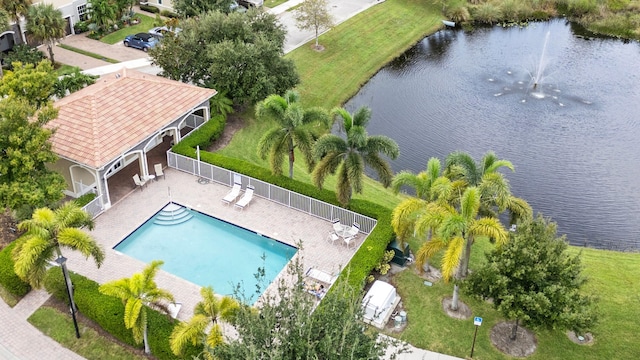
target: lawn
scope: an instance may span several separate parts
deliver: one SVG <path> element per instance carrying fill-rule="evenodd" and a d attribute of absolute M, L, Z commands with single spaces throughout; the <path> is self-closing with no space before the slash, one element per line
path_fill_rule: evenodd
<path fill-rule="evenodd" d="M 383 66 L 418 41 L 441 26 L 440 3 L 414 0 L 388 0 L 341 24 L 319 38 L 326 50 L 317 53 L 305 45 L 286 55 L 295 62 L 301 77 L 301 83 L 298 87 L 303 105 L 330 108 L 344 103 L 359 90 L 361 86 Z M 587 249 L 572 248 L 572 251 L 582 251 L 585 274 L 591 278 L 586 289 L 600 296 L 601 322 L 593 330 L 596 342 L 590 346 L 582 346 L 571 343 L 562 331 L 536 330 L 538 348 L 531 359 L 638 359 L 638 347 L 634 339 L 640 328 L 636 320 L 640 310 L 640 297 L 636 294 L 640 284 L 640 255 Z M 409 325 L 400 337 L 416 346 L 461 357 L 469 356 L 474 327 L 471 320 L 460 321 L 449 318 L 441 310 L 441 299 L 452 294 L 452 284 L 435 283 L 432 287 L 426 287 L 413 270 L 406 270 L 394 279 L 408 312 Z M 230 144 L 219 152 L 225 155 L 246 160 L 268 168 L 268 163 L 255 155 L 255 147 L 260 137 L 272 124 L 254 121 L 251 109 L 241 114 L 247 126 L 236 134 Z M 463 296 L 463 300 L 470 306 L 474 314 L 484 318 L 483 326 L 479 330 L 474 355 L 475 359 L 505 359 L 509 358 L 494 349 L 489 340 L 490 327 L 502 319 L 501 315 L 494 311 L 489 304 Z M 356 195 L 391 208 L 402 199 L 376 183 L 366 182 L 364 194 Z M 471 269 L 483 263 L 483 253 L 491 248 L 487 242 L 477 241 L 472 254 Z M 310 178 L 301 161 L 297 161 L 293 178 L 310 183 Z M 325 186 L 333 190 L 335 182 L 329 178 Z M 415 252 L 420 244 L 412 242 L 411 247 Z M 429 154 L 424 154 L 425 165 Z"/>
<path fill-rule="evenodd" d="M 123 359 L 140 360 L 147 359 L 146 357 L 132 353 L 114 341 L 100 334 L 91 328 L 79 323 L 80 335 L 80 339 L 76 339 L 74 327 L 71 317 L 53 308 L 49 307 L 43 306 L 30 316 L 28 321 L 46 335 L 77 354 L 87 359 L 106 360 L 116 360 Z"/>
<path fill-rule="evenodd" d="M 124 40 L 127 35 L 135 34 L 141 32 L 145 33 L 149 30 L 154 27 L 154 23 L 155 19 L 152 17 L 138 13 L 136 13 L 136 17 L 140 17 L 141 22 L 135 25 L 125 27 L 109 34 L 100 39 L 100 41 L 109 44 L 114 44 Z"/>

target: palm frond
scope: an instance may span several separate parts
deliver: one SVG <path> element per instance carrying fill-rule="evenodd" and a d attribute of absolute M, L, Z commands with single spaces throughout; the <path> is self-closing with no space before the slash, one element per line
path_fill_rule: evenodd
<path fill-rule="evenodd" d="M 468 187 L 464 192 L 461 198 L 460 203 L 460 212 L 462 216 L 466 219 L 472 219 L 476 217 L 480 206 L 480 202 L 481 198 L 478 188 L 474 187 Z"/>
<path fill-rule="evenodd" d="M 75 228 L 64 228 L 58 235 L 58 241 L 59 245 L 67 247 L 71 249 L 79 251 L 87 258 L 91 256 L 96 263 L 98 268 L 102 265 L 105 257 L 105 253 L 92 237 L 87 233 L 82 230 Z"/>
<path fill-rule="evenodd" d="M 364 156 L 364 162 L 370 166 L 374 170 L 378 176 L 378 180 L 384 187 L 388 187 L 390 185 L 393 178 L 393 172 L 388 162 L 376 153 L 369 153 Z"/>
<path fill-rule="evenodd" d="M 282 142 L 285 135 L 281 127 L 275 127 L 266 131 L 260 139 L 258 143 L 256 152 L 262 159 L 266 159 L 267 155 L 273 147 Z"/>
<path fill-rule="evenodd" d="M 427 162 L 426 173 L 428 177 L 430 183 L 434 183 L 436 179 L 440 177 L 441 175 L 441 163 L 439 159 L 435 157 L 431 157 Z"/>
<path fill-rule="evenodd" d="M 456 269 L 460 264 L 460 262 L 464 248 L 465 242 L 462 237 L 458 236 L 459 237 L 455 237 L 448 242 L 447 248 L 443 257 L 442 262 L 442 270 L 443 279 L 447 282 L 452 278 L 454 273 Z"/>
<path fill-rule="evenodd" d="M 209 318 L 205 316 L 196 314 L 187 322 L 181 322 L 175 326 L 170 337 L 170 347 L 172 352 L 176 355 L 181 355 L 188 344 L 197 345 L 198 341 L 204 338 L 206 335 L 205 331 L 211 322 Z"/>
<path fill-rule="evenodd" d="M 86 227 L 91 230 L 94 225 L 91 215 L 78 206 L 75 202 L 67 202 L 54 211 L 56 224 L 58 229 L 71 228 L 79 228 Z"/>
<path fill-rule="evenodd" d="M 215 348 L 215 347 L 224 343 L 224 340 L 221 328 L 218 324 L 214 324 L 209 333 L 206 339 L 207 346 L 210 348 Z"/>
<path fill-rule="evenodd" d="M 314 146 L 314 157 L 317 159 L 321 159 L 325 157 L 328 153 L 337 153 L 339 154 L 347 152 L 348 148 L 347 144 L 345 140 L 333 134 L 325 134 L 317 140 Z"/>
<path fill-rule="evenodd" d="M 347 132 L 347 141 L 349 149 L 355 149 L 359 151 L 367 152 L 367 147 L 366 149 L 368 139 L 368 135 L 365 128 L 360 126 L 354 126 Z"/>
<path fill-rule="evenodd" d="M 340 130 L 346 132 L 347 134 L 353 125 L 353 120 L 351 115 L 346 109 L 339 107 L 335 107 L 337 108 L 333 108 L 331 112 L 331 116 L 342 119 L 342 120 L 339 124 L 339 126 Z"/>
<path fill-rule="evenodd" d="M 370 108 L 366 106 L 363 106 L 356 110 L 356 111 L 353 115 L 353 123 L 355 126 L 359 126 L 366 127 L 371 117 L 372 112 Z"/>
<path fill-rule="evenodd" d="M 426 193 L 428 193 L 428 184 L 426 180 L 426 177 L 424 172 L 417 174 L 407 171 L 401 171 L 394 176 L 391 183 L 391 188 L 396 195 L 404 185 L 413 188 L 416 192 L 416 196 L 419 198 L 425 198 Z"/>
<path fill-rule="evenodd" d="M 278 95 L 269 95 L 266 99 L 259 103 L 256 107 L 256 117 L 259 119 L 270 119 L 279 122 L 281 121 L 288 106 L 287 100 L 282 97 Z"/>
<path fill-rule="evenodd" d="M 351 182 L 351 178 L 348 170 L 344 163 L 339 167 L 336 182 L 336 195 L 339 202 L 344 206 L 348 205 L 351 198 L 353 185 Z"/>
<path fill-rule="evenodd" d="M 220 318 L 226 321 L 233 322 L 236 316 L 238 311 L 240 308 L 240 304 L 234 299 L 228 296 L 224 296 L 220 301 L 219 307 L 220 311 Z"/>
<path fill-rule="evenodd" d="M 506 231 L 498 219 L 489 217 L 483 217 L 471 223 L 469 227 L 469 234 L 475 237 L 480 236 L 485 236 L 495 240 L 497 244 L 505 244 L 508 240 L 508 235 Z"/>
<path fill-rule="evenodd" d="M 431 257 L 437 253 L 446 246 L 445 242 L 440 238 L 434 236 L 430 241 L 425 241 L 422 245 L 418 250 L 416 254 L 416 263 L 421 273 L 424 265 Z"/>
<path fill-rule="evenodd" d="M 315 143 L 314 139 L 308 129 L 304 128 L 295 128 L 291 135 L 299 151 L 303 154 L 305 162 L 308 166 L 310 172 L 312 170 L 315 164 L 315 160 L 313 154 L 313 147 Z"/>
<path fill-rule="evenodd" d="M 515 223 L 519 221 L 531 219 L 533 218 L 533 211 L 531 207 L 528 202 L 523 199 L 516 197 L 512 196 L 508 198 L 506 206 L 507 209 L 510 213 L 511 219 L 511 223 Z"/>
<path fill-rule="evenodd" d="M 327 176 L 336 172 L 337 169 L 342 162 L 342 156 L 338 153 L 328 153 L 317 163 L 312 174 L 312 179 L 316 187 L 321 189 Z"/>
<path fill-rule="evenodd" d="M 133 329 L 137 324 L 142 310 L 144 306 L 140 298 L 131 298 L 126 301 L 125 306 L 124 322 L 127 329 Z M 138 339 L 137 342 L 141 342 Z"/>
<path fill-rule="evenodd" d="M 22 239 L 20 246 L 15 248 L 13 252 L 14 268 L 16 275 L 25 281 L 30 283 L 34 288 L 38 288 L 42 286 L 43 276 L 30 279 L 30 275 L 39 274 L 36 268 L 40 265 L 53 258 L 53 254 L 54 246 L 47 240 L 39 237 L 29 236 Z"/>
<path fill-rule="evenodd" d="M 398 238 L 404 240 L 410 232 L 413 232 L 413 225 L 415 221 L 416 213 L 422 210 L 427 204 L 425 201 L 417 198 L 411 198 L 404 200 L 393 209 L 392 214 L 391 224 Z"/>
<path fill-rule="evenodd" d="M 306 124 L 316 123 L 317 122 L 328 128 L 331 126 L 330 122 L 331 118 L 327 112 L 324 108 L 316 107 L 311 107 L 313 108 L 306 109 L 304 115 L 303 123 Z"/>
<path fill-rule="evenodd" d="M 481 177 L 481 173 L 472 157 L 468 153 L 457 151 L 459 152 L 454 152 L 448 155 L 446 159 L 446 168 L 452 171 L 459 172 L 461 176 L 465 178 L 469 185 L 474 186 L 479 184 Z M 455 165 L 456 169 L 452 169 Z"/>
<path fill-rule="evenodd" d="M 365 169 L 363 158 L 357 153 L 353 152 L 349 152 L 345 158 L 341 170 L 345 170 L 345 176 L 348 177 L 348 181 L 351 185 L 352 190 L 357 193 L 361 193 L 363 188 L 363 181 Z"/>
<path fill-rule="evenodd" d="M 143 284 L 147 285 L 155 284 L 154 279 L 159 269 L 164 263 L 164 261 L 160 260 L 154 260 L 147 266 L 143 269 L 142 274 L 143 279 L 142 282 Z"/>
<path fill-rule="evenodd" d="M 437 229 L 437 234 L 441 237 L 446 241 L 454 237 L 461 236 L 466 232 L 468 225 L 468 220 L 459 213 L 453 213 L 449 215 L 444 217 L 441 223 Z"/>
<path fill-rule="evenodd" d="M 386 136 L 380 135 L 376 135 L 372 136 L 369 136 L 367 140 L 366 152 L 378 154 L 381 153 L 385 155 L 391 159 L 395 159 L 399 156 L 400 152 L 399 146 L 397 144 L 394 140 Z"/>

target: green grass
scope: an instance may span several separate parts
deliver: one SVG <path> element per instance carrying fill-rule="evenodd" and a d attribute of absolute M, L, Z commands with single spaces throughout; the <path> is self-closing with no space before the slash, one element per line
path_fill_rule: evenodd
<path fill-rule="evenodd" d="M 5 303 L 11 307 L 14 307 L 19 301 L 19 299 L 14 295 L 8 291 L 1 285 L 0 286 L 0 297 Z"/>
<path fill-rule="evenodd" d="M 284 3 L 288 1 L 289 0 L 268 0 L 264 1 L 264 6 L 268 8 L 273 8 Z"/>
<path fill-rule="evenodd" d="M 65 64 L 61 64 L 55 71 L 58 76 L 61 76 L 73 73 L 74 69 L 78 67 L 74 66 L 73 66 Z"/>
<path fill-rule="evenodd" d="M 155 19 L 152 17 L 138 13 L 136 13 L 136 17 L 138 17 L 141 19 L 140 23 L 132 26 L 128 26 L 111 33 L 101 38 L 100 41 L 109 44 L 114 44 L 124 40 L 126 36 L 142 32 L 146 33 L 149 30 L 154 27 L 154 23 Z"/>
<path fill-rule="evenodd" d="M 28 321 L 46 335 L 77 354 L 87 359 L 106 360 L 116 360 L 123 359 L 142 360 L 147 358 L 143 356 L 134 354 L 117 343 L 106 338 L 92 329 L 81 324 L 79 326 L 81 338 L 76 339 L 74 327 L 71 317 L 53 308 L 44 306 L 40 308 L 33 314 L 29 317 Z"/>
<path fill-rule="evenodd" d="M 83 50 L 78 48 L 63 44 L 58 44 L 58 46 L 62 48 L 67 50 L 76 52 L 80 54 L 84 55 L 111 63 L 119 63 L 119 61 L 118 60 L 110 59 L 98 54 Z"/>
<path fill-rule="evenodd" d="M 638 358 L 637 345 L 634 339 L 639 329 L 637 315 L 640 311 L 640 297 L 635 289 L 640 288 L 640 253 L 621 253 L 590 249 L 581 249 L 572 247 L 571 251 L 576 252 L 581 251 L 585 272 L 589 279 L 585 290 L 599 295 L 599 308 L 601 315 L 601 321 L 592 331 L 596 342 L 589 346 L 583 346 L 572 343 L 563 331 L 541 329 L 535 330 L 538 346 L 536 352 L 527 359 L 627 359 Z M 460 357 L 468 356 L 474 329 L 473 320 L 457 320 L 447 317 L 442 310 L 441 301 L 443 297 L 451 296 L 453 285 L 439 282 L 430 287 L 425 286 L 422 280 L 412 268 L 399 274 L 395 280 L 400 295 L 407 310 L 409 324 L 400 337 L 414 345 L 419 347 Z M 471 307 L 474 316 L 483 316 L 483 325 L 479 328 L 474 355 L 474 359 L 509 359 L 491 345 L 489 338 L 491 327 L 504 319 L 487 303 L 469 298 L 463 295 L 461 299 Z M 479 263 L 478 258 L 491 247 L 485 242 L 478 242 L 474 247 L 475 258 L 471 263 Z"/>

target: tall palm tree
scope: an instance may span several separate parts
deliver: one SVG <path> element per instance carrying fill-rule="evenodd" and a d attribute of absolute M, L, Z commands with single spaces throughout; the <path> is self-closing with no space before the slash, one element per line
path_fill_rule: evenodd
<path fill-rule="evenodd" d="M 376 172 L 382 185 L 387 187 L 391 184 L 393 175 L 389 163 L 380 155 L 383 154 L 394 160 L 399 154 L 398 144 L 393 140 L 383 135 L 367 136 L 366 127 L 371 117 L 371 109 L 363 106 L 352 115 L 343 108 L 333 109 L 332 114 L 342 119 L 341 127 L 346 133 L 346 140 L 334 134 L 323 135 L 316 143 L 314 149 L 314 156 L 320 160 L 312 174 L 313 181 L 320 189 L 328 175 L 337 173 L 337 197 L 339 202 L 345 206 L 349 203 L 353 192 L 361 193 L 363 189 L 363 180 L 365 173 L 365 164 Z"/>
<path fill-rule="evenodd" d="M 400 190 L 402 186 L 408 186 L 413 188 L 416 194 L 416 197 L 420 199 L 430 200 L 432 197 L 432 187 L 435 182 L 441 175 L 441 164 L 438 158 L 433 157 L 428 160 L 426 170 L 417 174 L 407 171 L 402 171 L 395 175 L 391 184 L 393 191 L 397 194 Z"/>
<path fill-rule="evenodd" d="M 435 205 L 430 212 L 425 212 L 425 217 L 422 221 L 429 224 L 435 224 L 436 234 L 431 240 L 424 243 L 416 254 L 416 261 L 418 266 L 422 266 L 426 260 L 441 250 L 445 249 L 441 267 L 444 280 L 449 281 L 455 274 L 455 278 L 462 279 L 466 276 L 473 243 L 478 237 L 492 239 L 499 245 L 504 244 L 508 239 L 507 233 L 499 220 L 493 217 L 484 217 L 478 216 L 481 199 L 480 190 L 476 187 L 467 187 L 460 199 L 459 210 L 451 206 Z M 455 283 L 451 309 L 458 310 L 459 286 Z M 418 232 L 424 231 L 422 227 L 417 227 Z"/>
<path fill-rule="evenodd" d="M 258 144 L 257 152 L 260 157 L 264 159 L 269 155 L 271 169 L 274 174 L 281 175 L 284 158 L 288 155 L 289 163 L 289 177 L 293 179 L 293 167 L 295 159 L 294 151 L 297 147 L 304 156 L 310 171 L 315 164 L 312 151 L 314 140 L 311 125 L 320 122 L 328 125 L 329 118 L 325 111 L 319 108 L 304 109 L 299 102 L 299 95 L 296 91 L 288 90 L 284 97 L 277 95 L 271 95 L 257 105 L 256 112 L 257 118 L 274 120 L 277 124 L 263 135 Z"/>
<path fill-rule="evenodd" d="M 32 0 L 1 0 L 2 8 L 13 17 L 21 37 L 22 43 L 26 43 L 26 39 L 20 25 L 21 18 L 27 15 L 29 7 L 32 5 Z"/>
<path fill-rule="evenodd" d="M 66 23 L 60 11 L 54 8 L 52 4 L 44 4 L 40 3 L 30 7 L 27 14 L 27 29 L 33 36 L 37 40 L 42 42 L 46 45 L 49 55 L 51 63 L 55 66 L 53 47 L 56 41 L 64 37 Z"/>
<path fill-rule="evenodd" d="M 455 152 L 450 154 L 446 160 L 446 173 L 453 179 L 457 179 L 466 182 L 467 186 L 472 186 L 476 187 L 480 190 L 481 198 L 480 213 L 481 215 L 497 217 L 499 213 L 508 210 L 511 217 L 511 223 L 515 223 L 519 218 L 530 218 L 532 215 L 532 210 L 528 203 L 522 199 L 516 197 L 511 194 L 509 183 L 499 169 L 506 168 L 515 171 L 513 164 L 507 160 L 499 159 L 491 150 L 482 157 L 480 163 L 476 163 L 470 155 L 464 152 Z"/>
<path fill-rule="evenodd" d="M 100 286 L 99 291 L 103 294 L 120 298 L 125 305 L 124 322 L 127 329 L 131 329 L 133 334 L 134 340 L 138 343 L 143 342 L 145 354 L 150 354 L 150 350 L 148 342 L 147 309 L 149 307 L 168 313 L 166 302 L 174 302 L 173 295 L 165 290 L 157 288 L 154 278 L 164 261 L 154 260 L 140 273 L 135 274 L 130 278 L 125 278 L 109 282 Z"/>
<path fill-rule="evenodd" d="M 72 202 L 68 202 L 54 211 L 47 208 L 40 208 L 35 210 L 31 218 L 19 223 L 18 228 L 25 233 L 13 251 L 15 272 L 20 277 L 31 284 L 35 288 L 41 288 L 45 274 L 50 262 L 62 256 L 61 247 L 77 250 L 87 257 L 92 256 L 99 268 L 102 264 L 105 255 L 101 248 L 89 234 L 80 229 L 84 227 L 93 229 L 93 221 L 90 215 Z"/>
<path fill-rule="evenodd" d="M 222 332 L 218 323 L 219 320 L 232 321 L 239 307 L 238 302 L 229 296 L 220 297 L 216 295 L 211 287 L 202 287 L 201 292 L 203 300 L 197 304 L 194 310 L 194 316 L 187 322 L 180 322 L 174 329 L 170 338 L 170 344 L 172 352 L 177 356 L 181 356 L 186 346 L 190 343 L 194 345 L 200 343 L 210 350 L 223 342 Z M 211 351 L 203 351 L 205 359 L 213 359 Z M 209 328 L 208 336 L 206 332 Z"/>

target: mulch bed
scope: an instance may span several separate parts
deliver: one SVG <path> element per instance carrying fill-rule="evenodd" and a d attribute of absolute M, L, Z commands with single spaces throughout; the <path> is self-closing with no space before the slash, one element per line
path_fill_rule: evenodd
<path fill-rule="evenodd" d="M 537 347 L 537 341 L 534 333 L 527 329 L 521 326 L 518 327 L 515 341 L 510 339 L 514 322 L 500 322 L 491 329 L 490 338 L 493 345 L 503 353 L 516 357 L 527 357 L 534 353 Z"/>
<path fill-rule="evenodd" d="M 0 213 L 0 250 L 7 246 L 16 239 L 17 239 L 20 234 L 17 230 L 17 225 L 15 221 L 7 209 L 4 213 Z"/>
<path fill-rule="evenodd" d="M 448 316 L 456 319 L 463 320 L 469 319 L 472 315 L 472 312 L 468 305 L 458 299 L 458 310 L 452 310 L 451 307 L 452 301 L 452 297 L 445 297 L 442 301 L 442 305 L 443 309 Z"/>

